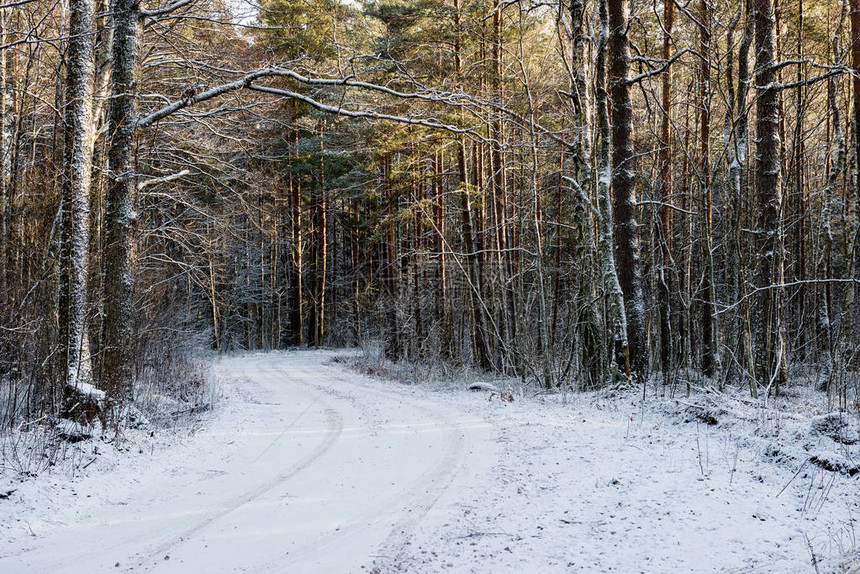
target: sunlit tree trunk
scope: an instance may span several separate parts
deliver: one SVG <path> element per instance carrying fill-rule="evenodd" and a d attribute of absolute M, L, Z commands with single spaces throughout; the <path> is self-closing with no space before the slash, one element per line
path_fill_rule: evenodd
<path fill-rule="evenodd" d="M 59 309 L 63 374 L 64 384 L 73 388 L 90 381 L 91 374 L 86 312 L 89 266 L 89 224 L 93 145 L 93 129 L 94 33 L 94 0 L 72 0 L 69 5 L 70 29 L 65 87 L 66 105 L 64 112 L 65 138 L 64 168 L 62 181 L 63 233 L 61 256 L 61 281 Z"/>
<path fill-rule="evenodd" d="M 289 184 L 291 224 L 291 261 L 289 295 L 290 332 L 289 344 L 301 346 L 304 342 L 304 295 L 303 291 L 304 257 L 304 231 L 301 186 L 301 179 L 291 172 L 289 176 Z M 293 138 L 294 152 L 297 158 L 299 154 L 299 135 L 297 131 L 292 131 Z"/>
<path fill-rule="evenodd" d="M 324 154 L 325 150 L 324 140 L 325 134 L 322 123 L 319 130 L 320 146 L 319 173 L 314 190 L 312 205 L 314 219 L 313 223 L 314 235 L 312 240 L 310 257 L 311 263 L 311 294 L 308 325 L 308 344 L 312 346 L 322 346 L 324 342 L 325 311 L 326 301 L 326 285 L 328 261 L 328 213 Z"/>
<path fill-rule="evenodd" d="M 808 311 L 808 288 L 806 284 L 808 277 L 807 246 L 807 201 L 804 166 L 806 159 L 804 128 L 803 120 L 807 105 L 803 84 L 803 66 L 797 66 L 795 79 L 797 84 L 795 98 L 796 111 L 793 148 L 794 190 L 797 206 L 796 210 L 797 224 L 795 234 L 794 251 L 797 258 L 796 270 L 794 277 L 801 282 L 796 291 L 793 332 L 798 336 L 794 347 L 800 350 L 800 360 L 805 361 L 809 356 L 809 326 L 815 323 L 806 318 L 811 315 Z M 804 13 L 804 0 L 798 0 L 797 11 L 797 58 L 802 60 L 804 56 Z"/>
<path fill-rule="evenodd" d="M 385 239 L 383 243 L 384 255 L 383 268 L 386 308 L 383 313 L 386 323 L 386 331 L 385 354 L 389 359 L 396 361 L 401 359 L 403 354 L 402 333 L 399 307 L 402 303 L 400 296 L 400 274 L 399 245 L 394 214 L 397 208 L 397 201 L 391 184 L 392 174 L 392 158 L 390 154 L 383 159 L 382 180 L 384 200 L 387 204 L 386 213 L 388 220 L 385 225 Z"/>
<path fill-rule="evenodd" d="M 444 171 L 444 155 L 442 151 L 435 151 L 433 158 L 433 181 L 432 185 L 434 201 L 435 236 L 435 249 L 437 258 L 435 316 L 439 330 L 440 340 L 440 354 L 445 361 L 453 359 L 453 330 L 451 312 L 451 296 L 448 286 L 448 269 L 445 238 L 447 233 L 445 188 L 443 183 Z"/>
<path fill-rule="evenodd" d="M 519 366 L 520 359 L 516 356 L 509 356 L 512 351 L 515 355 L 520 345 L 517 339 L 517 322 L 513 275 L 512 270 L 512 255 L 507 216 L 508 200 L 507 167 L 505 163 L 504 150 L 506 135 L 501 111 L 494 111 L 490 130 L 495 143 L 491 145 L 490 161 L 492 201 L 490 202 L 491 220 L 494 228 L 493 241 L 496 252 L 495 259 L 501 319 L 499 323 L 501 327 L 500 356 L 503 370 L 511 365 Z M 493 7 L 493 31 L 491 48 L 492 70 L 490 75 L 492 94 L 500 106 L 504 104 L 503 71 L 503 54 L 505 49 L 503 39 L 503 15 L 504 5 L 497 0 Z"/>

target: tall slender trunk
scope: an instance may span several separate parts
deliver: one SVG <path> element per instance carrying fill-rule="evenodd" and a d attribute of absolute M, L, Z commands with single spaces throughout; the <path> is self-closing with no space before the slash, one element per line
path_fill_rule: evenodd
<path fill-rule="evenodd" d="M 467 295 L 467 303 L 471 320 L 471 336 L 474 362 L 483 370 L 490 370 L 492 365 L 484 307 L 480 300 L 483 295 L 483 277 L 481 256 L 477 245 L 475 224 L 470 192 L 481 186 L 471 184 L 466 160 L 467 152 L 465 137 L 460 136 L 457 142 L 457 161 L 461 202 L 460 209 L 463 239 L 466 252 L 466 264 L 469 281 L 471 285 Z M 455 62 L 458 80 L 461 87 L 464 81 L 464 66 L 462 56 L 462 25 L 461 0 L 454 0 L 455 38 Z M 477 174 L 478 165 L 474 168 Z"/>
<path fill-rule="evenodd" d="M 782 244 L 780 215 L 782 170 L 781 165 L 780 114 L 779 94 L 774 85 L 776 78 L 775 59 L 776 53 L 775 17 L 772 0 L 754 0 L 755 26 L 757 113 L 757 159 L 756 174 L 758 214 L 758 286 L 761 290 L 758 297 L 755 327 L 756 363 L 756 380 L 769 388 L 772 384 L 779 385 L 784 375 L 785 349 L 780 322 L 781 284 L 783 279 Z"/>
<path fill-rule="evenodd" d="M 661 89 L 662 109 L 659 163 L 660 176 L 659 181 L 660 198 L 662 203 L 660 210 L 660 232 L 659 236 L 662 260 L 658 272 L 658 293 L 659 303 L 658 307 L 660 327 L 660 359 L 663 384 L 669 384 L 671 377 L 673 350 L 673 337 L 671 299 L 672 287 L 672 274 L 671 270 L 672 254 L 673 213 L 671 208 L 673 188 L 671 121 L 672 119 L 672 67 L 663 72 L 661 79 Z M 674 2 L 668 0 L 664 5 L 663 30 L 663 57 L 667 62 L 672 56 L 673 48 Z"/>
<path fill-rule="evenodd" d="M 0 51 L 0 307 L 5 309 L 9 300 L 8 286 L 9 264 L 8 254 L 9 236 L 9 223 L 10 207 L 9 203 L 10 181 L 9 160 L 11 156 L 9 144 L 11 140 L 7 128 L 10 116 L 7 106 L 9 79 L 9 71 L 8 50 L 4 49 Z M 0 10 L 0 43 L 6 43 L 7 39 L 9 14 L 10 10 Z"/>
<path fill-rule="evenodd" d="M 448 288 L 448 277 L 445 236 L 446 232 L 446 203 L 444 181 L 444 157 L 443 152 L 437 150 L 433 157 L 433 179 L 434 215 L 436 231 L 435 240 L 435 247 L 437 260 L 436 279 L 437 283 L 435 309 L 436 321 L 439 326 L 441 353 L 443 359 L 449 361 L 453 356 L 453 347 L 454 341 L 451 312 L 450 294 Z"/>
<path fill-rule="evenodd" d="M 627 316 L 626 311 L 625 299 L 616 264 L 613 235 L 615 231 L 610 189 L 613 177 L 612 160 L 612 132 L 610 121 L 607 87 L 607 45 L 609 40 L 611 20 L 608 15 L 608 0 L 599 0 L 600 28 L 597 49 L 595 102 L 597 121 L 597 146 L 598 180 L 597 185 L 599 238 L 598 243 L 604 287 L 606 294 L 613 341 L 613 357 L 617 371 L 629 378 L 631 371 Z"/>
<path fill-rule="evenodd" d="M 359 225 L 351 225 L 350 240 L 350 260 L 353 277 L 352 291 L 353 291 L 354 339 L 355 344 L 362 344 L 363 334 L 361 295 L 362 275 L 359 270 L 364 266 L 360 263 L 361 251 Z M 351 211 L 352 220 L 357 222 L 361 220 L 361 211 L 359 197 L 352 198 Z M 372 270 L 372 255 L 370 264 L 366 266 Z"/>
<path fill-rule="evenodd" d="M 712 238 L 713 227 L 710 149 L 710 120 L 711 102 L 710 71 L 711 63 L 710 59 L 711 43 L 709 0 L 700 0 L 700 52 L 701 56 L 700 87 L 701 123 L 700 132 L 701 152 L 700 179 L 702 218 L 702 253 L 703 259 L 702 304 L 702 371 L 705 376 L 714 377 L 718 362 L 716 327 L 716 316 Z"/>
<path fill-rule="evenodd" d="M 636 166 L 633 145 L 633 116 L 628 76 L 631 62 L 628 34 L 629 20 L 629 0 L 608 0 L 609 39 L 608 44 L 609 72 L 609 84 L 611 104 L 612 176 L 614 237 L 619 281 L 624 294 L 631 373 L 637 381 L 645 380 L 648 372 L 648 350 L 645 323 L 645 303 L 639 251 L 634 180 Z"/>
<path fill-rule="evenodd" d="M 730 280 L 729 303 L 735 303 L 742 300 L 744 283 L 741 266 L 741 254 L 743 247 L 742 233 L 747 172 L 748 124 L 747 97 L 750 85 L 749 52 L 754 36 L 754 22 L 751 0 L 743 0 L 742 12 L 738 17 L 743 19 L 743 29 L 737 53 L 737 87 L 735 93 L 731 75 L 732 69 L 729 65 L 729 96 L 730 107 L 727 111 L 726 137 L 729 141 L 727 155 L 729 164 L 728 173 L 732 209 L 729 218 L 728 272 Z M 744 302 L 731 318 L 729 325 L 730 332 L 726 339 L 736 341 L 734 352 L 736 359 L 732 364 L 732 372 L 739 373 L 748 371 L 752 374 L 754 370 L 749 368 L 749 361 L 745 360 L 750 354 L 747 324 L 748 307 Z M 749 379 L 751 384 L 750 389 L 755 393 L 754 376 Z"/>
<path fill-rule="evenodd" d="M 328 256 L 327 198 L 324 155 L 325 151 L 324 141 L 325 133 L 321 123 L 319 132 L 320 144 L 319 173 L 314 191 L 314 199 L 312 207 L 314 215 L 314 238 L 311 245 L 311 296 L 308 325 L 308 344 L 312 346 L 322 346 L 324 342 L 325 307 L 326 303 L 326 283 Z"/>
<path fill-rule="evenodd" d="M 808 323 L 814 323 L 807 320 L 808 287 L 805 283 L 808 277 L 807 248 L 807 201 L 804 177 L 805 147 L 803 129 L 803 118 L 806 106 L 805 93 L 802 85 L 803 75 L 803 66 L 797 66 L 796 75 L 796 108 L 794 138 L 794 186 L 797 202 L 797 222 L 795 251 L 797 258 L 796 278 L 802 282 L 797 289 L 795 319 L 795 330 L 798 338 L 796 347 L 801 351 L 803 360 L 808 357 Z M 802 60 L 804 55 L 803 39 L 804 17 L 804 7 L 803 0 L 798 0 L 797 19 L 797 58 Z"/>
<path fill-rule="evenodd" d="M 104 276 L 104 318 L 102 376 L 106 390 L 114 402 L 121 403 L 131 398 L 133 390 L 134 284 L 133 270 L 135 218 L 136 172 L 134 147 L 135 125 L 138 113 L 136 96 L 143 23 L 138 0 L 114 0 L 113 9 L 114 26 L 112 91 L 109 123 L 110 145 L 108 158 L 111 180 L 108 186 L 105 219 Z"/>
<path fill-rule="evenodd" d="M 62 277 L 59 312 L 61 335 L 61 352 L 64 384 L 73 387 L 89 382 L 91 375 L 86 313 L 89 265 L 89 224 L 93 145 L 93 125 L 92 121 L 94 68 L 94 0 L 73 0 L 70 4 L 70 34 L 65 86 L 66 102 L 64 113 L 65 136 L 64 169 L 62 181 L 63 233 L 61 256 L 61 269 Z"/>
<path fill-rule="evenodd" d="M 568 8 L 570 20 L 571 48 L 571 83 L 570 90 L 573 113 L 574 133 L 573 144 L 566 154 L 570 156 L 569 167 L 562 157 L 562 172 L 568 171 L 579 193 L 594 201 L 595 193 L 592 159 L 592 148 L 594 113 L 592 82 L 590 75 L 592 50 L 590 34 L 587 25 L 586 0 L 570 0 Z M 602 309 L 598 306 L 600 283 L 593 281 L 592 273 L 581 273 L 579 279 L 579 291 L 582 295 L 582 319 L 576 321 L 580 344 L 579 354 L 585 377 L 592 386 L 600 384 L 605 377 L 605 337 L 600 334 L 603 329 Z M 584 269 L 591 268 L 585 262 L 599 260 L 600 256 L 595 251 L 595 234 L 593 221 L 588 212 L 583 211 L 578 226 L 584 233 L 579 245 L 581 249 L 574 255 L 582 260 Z M 558 285 L 561 279 L 562 245 L 560 227 L 559 232 L 557 260 L 555 308 L 559 305 L 560 295 Z M 561 177 L 559 183 L 558 214 L 562 217 Z M 554 310 L 552 334 L 556 336 L 556 314 Z"/>
<path fill-rule="evenodd" d="M 539 350 L 542 373 L 542 383 L 545 388 L 553 388 L 555 384 L 555 350 L 551 345 L 551 319 L 548 311 L 546 281 L 544 267 L 544 234 L 539 185 L 539 141 L 535 127 L 535 103 L 531 86 L 526 69 L 523 63 L 524 51 L 522 28 L 523 24 L 523 12 L 520 11 L 519 57 L 520 67 L 526 93 L 529 113 L 528 132 L 530 143 L 531 164 L 528 176 L 530 187 L 533 210 L 532 222 L 535 239 L 536 254 L 533 258 L 537 284 Z M 521 289 L 520 298 L 524 297 Z"/>
<path fill-rule="evenodd" d="M 304 344 L 304 327 L 303 323 L 304 311 L 303 277 L 304 271 L 303 263 L 304 257 L 304 233 L 302 211 L 301 180 L 291 172 L 289 176 L 290 209 L 291 229 L 291 260 L 289 298 L 290 330 L 289 344 L 300 346 Z M 298 131 L 293 131 L 295 149 L 294 154 L 297 158 L 299 154 L 299 136 Z"/>
<path fill-rule="evenodd" d="M 387 204 L 386 238 L 383 245 L 384 250 L 383 273 L 387 304 L 388 308 L 385 313 L 387 323 L 385 354 L 390 360 L 397 361 L 402 358 L 403 348 L 401 336 L 402 332 L 399 308 L 402 302 L 400 296 L 400 269 L 396 223 L 394 216 L 397 207 L 396 200 L 391 184 L 392 174 L 392 158 L 390 154 L 383 159 L 383 171 L 382 175 L 384 195 L 384 200 Z"/>
<path fill-rule="evenodd" d="M 860 75 L 860 21 L 860 0 L 850 0 L 851 46 L 851 54 L 853 101 L 853 158 L 855 163 L 852 175 L 856 186 L 860 179 Z M 854 278 L 856 240 L 858 221 L 853 211 L 849 209 L 847 213 L 847 222 L 846 231 L 849 278 Z M 843 326 L 851 329 L 852 325 L 851 311 L 854 302 L 855 290 L 853 283 L 846 285 L 843 308 L 844 320 L 848 319 L 848 324 Z M 855 205 L 860 197 L 856 196 L 846 202 L 846 206 Z M 854 189 L 857 195 L 858 190 Z"/>
<path fill-rule="evenodd" d="M 845 169 L 847 148 L 838 101 L 839 80 L 835 77 L 828 79 L 828 89 L 829 123 L 834 137 L 827 139 L 835 142 L 835 148 L 832 153 L 826 185 L 823 191 L 824 205 L 822 214 L 823 228 L 823 253 L 821 259 L 823 268 L 821 274 L 825 278 L 833 277 L 833 264 L 832 260 L 834 239 L 832 226 L 833 216 L 833 197 L 837 184 Z M 832 310 L 832 287 L 829 282 L 817 287 L 820 291 L 818 310 L 818 327 L 823 336 L 823 363 L 818 383 L 819 390 L 824 390 L 830 395 L 835 362 L 834 351 L 834 336 Z M 831 44 L 831 62 L 836 66 L 841 60 L 841 52 L 839 48 L 839 42 L 849 11 L 849 0 L 842 0 L 840 16 Z"/>
<path fill-rule="evenodd" d="M 491 204 L 493 225 L 495 229 L 494 235 L 499 293 L 501 297 L 502 336 L 501 345 L 501 365 L 503 370 L 512 364 L 517 371 L 521 368 L 521 360 L 518 355 L 516 300 L 513 277 L 513 256 L 511 248 L 511 240 L 507 217 L 508 203 L 507 168 L 504 155 L 505 135 L 502 112 L 498 110 L 493 113 L 491 131 L 494 141 L 490 155 L 492 200 Z M 493 28 L 491 84 L 493 95 L 500 106 L 504 103 L 503 72 L 503 15 L 504 5 L 497 0 L 493 9 Z"/>
<path fill-rule="evenodd" d="M 423 244 L 422 223 L 422 209 L 418 206 L 423 204 L 425 199 L 423 182 L 418 181 L 417 173 L 411 179 L 412 192 L 411 196 L 413 203 L 411 207 L 412 214 L 411 221 L 411 233 L 408 240 L 411 245 L 408 252 L 412 255 L 408 263 L 411 267 L 411 277 L 407 279 L 407 283 L 411 282 L 411 291 L 407 291 L 408 302 L 411 308 L 412 328 L 408 330 L 409 335 L 408 346 L 410 361 L 420 361 L 423 357 L 424 330 L 423 309 L 423 294 L 421 277 Z M 415 142 L 410 142 L 410 162 L 419 162 L 420 151 L 416 150 Z"/>

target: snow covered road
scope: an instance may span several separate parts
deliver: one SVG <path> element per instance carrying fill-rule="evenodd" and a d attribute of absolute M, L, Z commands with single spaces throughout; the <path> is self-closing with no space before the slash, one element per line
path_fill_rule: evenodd
<path fill-rule="evenodd" d="M 225 359 L 219 367 L 226 394 L 240 393 L 239 400 L 228 400 L 217 422 L 185 444 L 148 461 L 150 466 L 77 481 L 73 510 L 60 508 L 61 521 L 49 516 L 26 527 L 34 532 L 17 550 L 0 544 L 0 573 L 134 571 L 175 572 L 354 572 L 374 562 L 391 563 L 404 551 L 413 528 L 455 478 L 483 461 L 487 468 L 492 461 L 492 448 L 482 456 L 466 456 L 470 443 L 491 441 L 491 424 L 464 416 L 460 409 L 415 399 L 330 365 L 330 353 L 288 353 Z"/>
<path fill-rule="evenodd" d="M 526 572 L 860 572 L 855 528 L 860 509 L 858 478 L 765 459 L 758 443 L 737 439 L 753 436 L 770 450 L 801 439 L 786 413 L 752 422 L 737 419 L 715 427 L 686 420 L 658 402 L 640 403 L 634 394 L 597 393 L 540 399 L 517 396 L 514 404 L 453 388 L 407 385 L 370 379 L 348 370 L 331 350 L 228 356 L 216 368 L 223 398 L 206 425 L 179 443 L 139 449 L 112 458 L 106 455 L 73 480 L 58 473 L 22 483 L 12 499 L 0 502 L 0 574 L 132 572 L 185 573 Z"/>

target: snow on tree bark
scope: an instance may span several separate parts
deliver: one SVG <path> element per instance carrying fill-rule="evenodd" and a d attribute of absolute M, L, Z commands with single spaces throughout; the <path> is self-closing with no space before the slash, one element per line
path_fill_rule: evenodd
<path fill-rule="evenodd" d="M 633 148 L 632 108 L 628 76 L 631 60 L 628 35 L 629 19 L 629 0 L 609 0 L 607 5 L 609 30 L 608 48 L 609 66 L 609 82 L 611 106 L 612 174 L 614 233 L 618 279 L 624 295 L 631 372 L 638 381 L 647 376 L 648 366 L 647 335 L 645 327 L 645 306 L 636 217 L 635 176 L 635 158 Z"/>
<path fill-rule="evenodd" d="M 625 295 L 620 284 L 613 245 L 613 217 L 610 187 L 612 180 L 611 135 L 610 118 L 607 99 L 606 62 L 606 49 L 609 33 L 609 22 L 607 12 L 607 0 L 600 0 L 599 7 L 601 24 L 597 50 L 596 77 L 596 97 L 597 133 L 599 140 L 597 147 L 598 175 L 597 187 L 599 236 L 598 245 L 604 287 L 608 301 L 608 321 L 612 328 L 614 362 L 618 371 L 629 376 L 630 372 L 629 332 L 625 304 Z"/>
<path fill-rule="evenodd" d="M 88 284 L 90 234 L 89 229 L 90 200 L 93 148 L 92 102 L 94 74 L 94 0 L 72 0 L 69 5 L 70 25 L 65 85 L 66 103 L 64 114 L 64 167 L 62 181 L 63 238 L 61 253 L 61 277 L 59 311 L 63 384 L 73 388 L 90 383 L 91 373 L 86 315 L 86 300 Z"/>
<path fill-rule="evenodd" d="M 112 92 L 109 122 L 110 146 L 108 157 L 110 173 L 105 220 L 104 273 L 104 291 L 103 378 L 110 400 L 121 403 L 132 396 L 132 355 L 134 331 L 133 300 L 133 257 L 135 217 L 134 206 L 136 183 L 134 160 L 134 134 L 137 120 L 136 81 L 139 67 L 142 21 L 137 0 L 113 0 L 114 34 L 112 52 L 113 63 Z"/>

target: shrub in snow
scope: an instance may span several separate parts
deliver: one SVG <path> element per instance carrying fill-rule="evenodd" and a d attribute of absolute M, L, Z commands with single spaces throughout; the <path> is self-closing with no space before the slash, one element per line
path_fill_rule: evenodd
<path fill-rule="evenodd" d="M 810 428 L 810 435 L 827 437 L 837 442 L 844 444 L 854 444 L 860 439 L 856 428 L 851 428 L 848 421 L 847 415 L 839 412 L 834 412 L 828 414 L 817 416 L 812 418 Z"/>
<path fill-rule="evenodd" d="M 105 393 L 89 383 L 79 383 L 74 386 L 66 385 L 64 389 L 63 406 L 61 413 L 62 417 L 81 423 L 92 424 L 97 418 L 102 419 Z"/>

